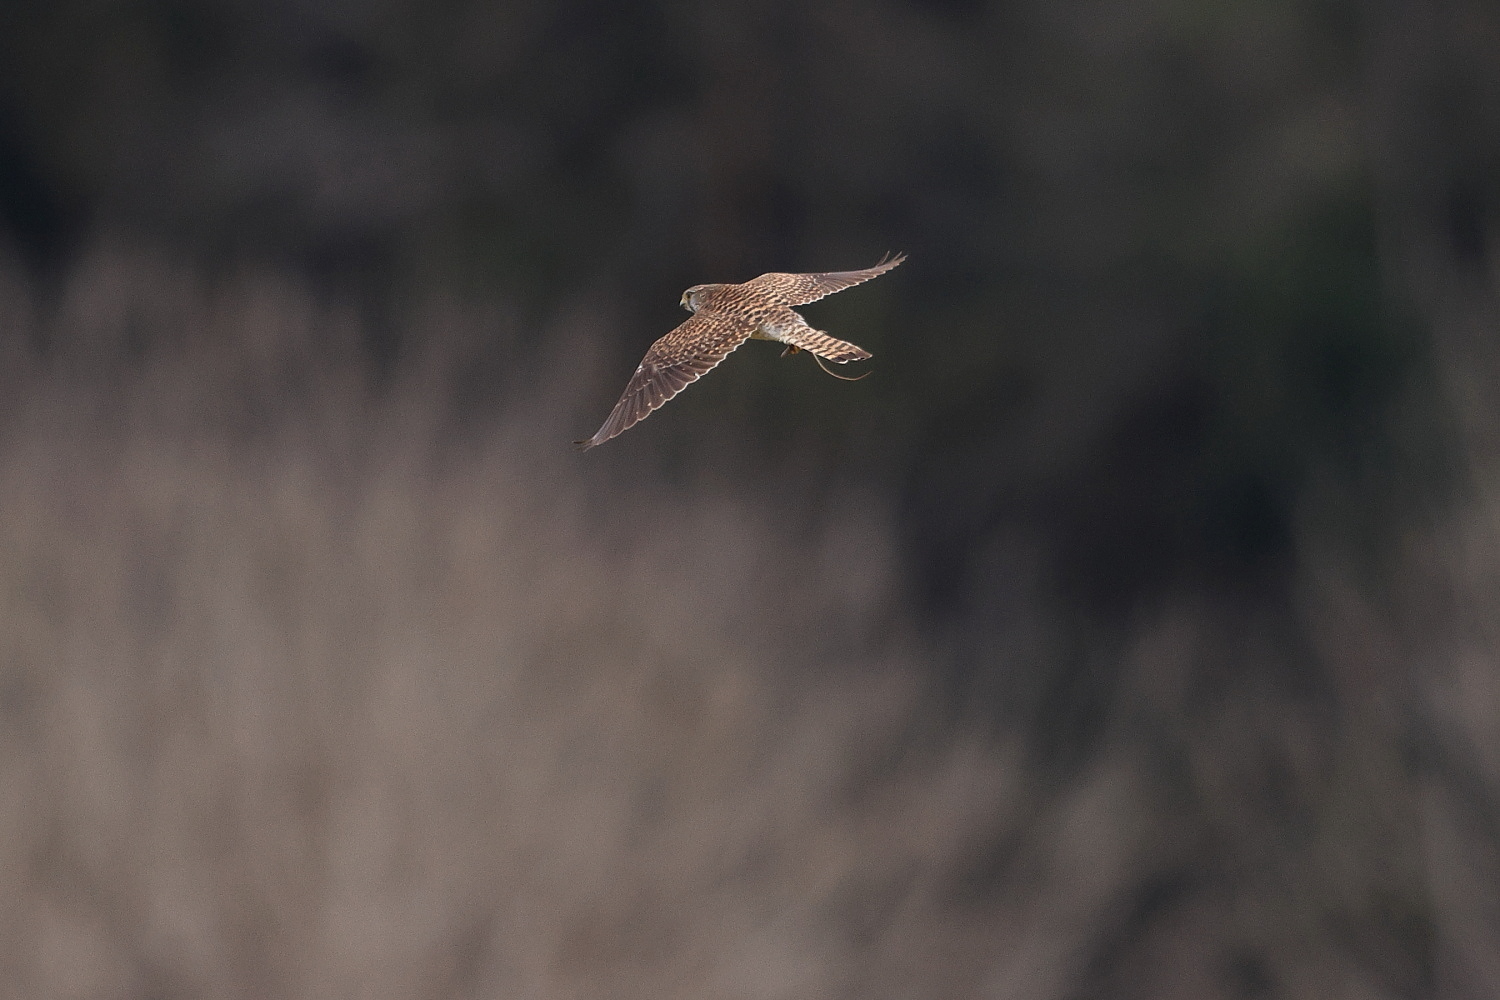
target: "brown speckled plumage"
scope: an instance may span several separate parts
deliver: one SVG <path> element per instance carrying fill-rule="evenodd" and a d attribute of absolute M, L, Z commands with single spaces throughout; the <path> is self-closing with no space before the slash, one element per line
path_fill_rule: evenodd
<path fill-rule="evenodd" d="M 582 450 L 590 449 L 620 434 L 650 414 L 712 368 L 748 339 L 774 340 L 788 345 L 786 354 L 804 350 L 837 363 L 868 359 L 871 353 L 808 326 L 792 307 L 810 303 L 883 274 L 905 260 L 902 254 L 864 270 L 808 274 L 768 273 L 741 284 L 714 284 L 695 286 L 684 293 L 681 304 L 694 314 L 688 320 L 656 341 L 648 350 L 611 414 L 593 437 L 574 443 Z"/>

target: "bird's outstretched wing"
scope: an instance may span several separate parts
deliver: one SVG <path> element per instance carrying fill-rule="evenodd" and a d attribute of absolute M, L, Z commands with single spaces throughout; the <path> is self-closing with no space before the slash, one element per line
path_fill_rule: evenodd
<path fill-rule="evenodd" d="M 785 305 L 792 306 L 807 304 L 874 278 L 900 265 L 906 258 L 904 254 L 883 259 L 873 267 L 855 271 L 799 274 L 768 273 L 745 283 L 779 297 Z"/>
<path fill-rule="evenodd" d="M 581 450 L 588 450 L 618 435 L 649 415 L 723 360 L 727 355 L 747 340 L 754 327 L 754 321 L 741 317 L 699 312 L 653 343 L 629 381 L 619 401 L 601 427 L 591 438 L 573 443 Z"/>

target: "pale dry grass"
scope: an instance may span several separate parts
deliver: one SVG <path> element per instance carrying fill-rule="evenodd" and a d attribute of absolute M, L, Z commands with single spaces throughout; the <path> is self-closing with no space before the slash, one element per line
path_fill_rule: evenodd
<path fill-rule="evenodd" d="M 1482 956 L 1489 932 L 1471 873 L 1494 843 L 1478 835 L 1446 849 L 1442 824 L 1458 812 L 1427 808 L 1424 844 L 1406 729 L 1406 661 L 1443 627 L 1394 621 L 1333 555 L 1307 548 L 1291 615 L 1179 592 L 1089 653 L 1121 662 L 1102 746 L 1070 770 L 1039 766 L 1031 723 L 963 722 L 933 692 L 945 640 L 917 628 L 905 605 L 889 501 L 858 490 L 704 477 L 685 487 L 565 447 L 598 406 L 586 342 L 609 318 L 583 301 L 565 310 L 553 363 L 500 379 L 489 415 L 455 422 L 448 397 L 464 346 L 515 333 L 503 304 L 418 303 L 407 320 L 455 349 L 383 382 L 356 363 L 362 321 L 349 306 L 269 271 L 210 276 L 133 249 L 100 245 L 50 299 L 0 267 L 0 320 L 12 332 L 0 416 L 0 995 L 20 997 L 950 997 L 1397 997 L 1423 994 L 1430 932 Z M 1446 703 L 1475 747 L 1493 753 L 1492 645 L 1483 645 Z M 1047 672 L 1057 625 L 1040 602 L 995 670 Z M 1489 591 L 1484 560 L 1456 587 L 1480 603 Z M 16 344 L 57 344 L 44 359 Z"/>
<path fill-rule="evenodd" d="M 11 322 L 72 345 L 48 362 L 15 364 L 0 457 L 0 613 L 3 617 L 0 992 L 14 997 L 191 996 L 958 996 L 997 984 L 1018 995 L 1048 995 L 1070 979 L 1076 945 L 1129 864 L 1132 774 L 1112 765 L 1051 811 L 1043 840 L 1022 843 L 1034 886 L 955 906 L 953 884 L 996 837 L 1036 822 L 1013 754 L 992 738 L 930 726 L 916 641 L 899 610 L 888 513 L 868 495 L 825 496 L 811 526 L 788 538 L 775 508 L 723 486 L 685 495 L 605 482 L 569 451 L 504 418 L 463 446 L 445 450 L 429 380 L 377 392 L 334 357 L 350 343 L 353 320 L 289 281 L 253 275 L 195 282 L 150 257 L 101 249 L 49 306 L 12 283 L 3 304 Z M 460 322 L 437 309 L 425 322 Z"/>

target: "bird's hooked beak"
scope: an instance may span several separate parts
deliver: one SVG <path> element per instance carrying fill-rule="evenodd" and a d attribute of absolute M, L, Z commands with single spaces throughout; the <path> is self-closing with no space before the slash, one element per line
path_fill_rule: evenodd
<path fill-rule="evenodd" d="M 690 312 L 693 311 L 689 301 L 689 293 L 685 291 L 680 300 L 680 304 L 683 309 Z"/>

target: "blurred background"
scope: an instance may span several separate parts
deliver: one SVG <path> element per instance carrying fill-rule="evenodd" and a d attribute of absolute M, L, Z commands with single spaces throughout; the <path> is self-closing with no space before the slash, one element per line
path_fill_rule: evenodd
<path fill-rule="evenodd" d="M 0 906 L 0 997 L 525 997 L 1486 998 L 1500 991 L 1500 10 L 1483 0 L 1200 4 L 953 0 L 783 2 L 15 0 L 0 6 Z M 865 268 L 889 250 L 911 255 L 899 271 L 804 310 L 812 324 L 874 351 L 872 378 L 849 385 L 754 342 L 646 423 L 585 456 L 568 446 L 600 425 L 647 345 L 679 321 L 682 288 L 766 272 Z"/>

